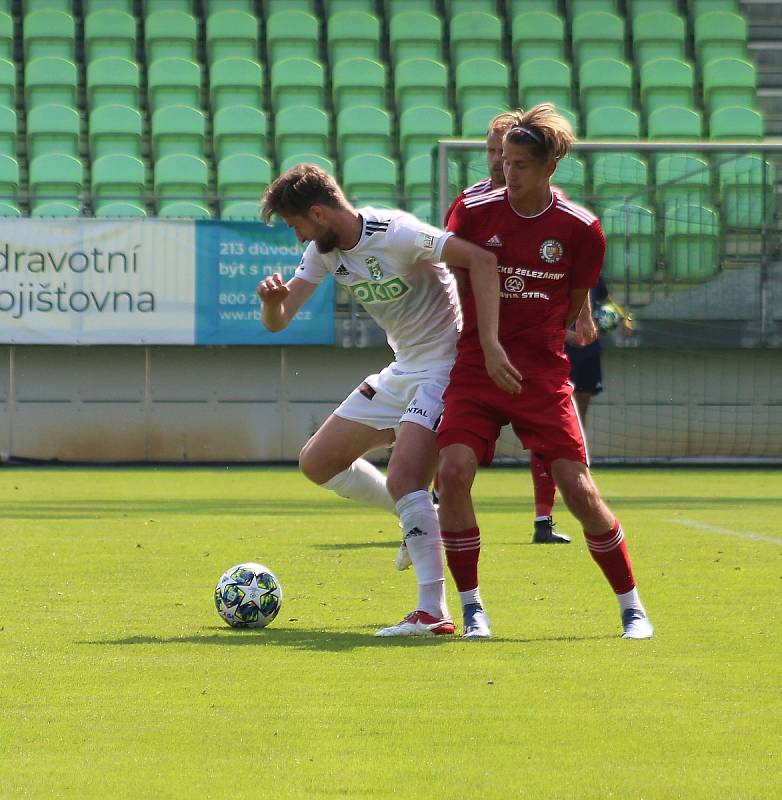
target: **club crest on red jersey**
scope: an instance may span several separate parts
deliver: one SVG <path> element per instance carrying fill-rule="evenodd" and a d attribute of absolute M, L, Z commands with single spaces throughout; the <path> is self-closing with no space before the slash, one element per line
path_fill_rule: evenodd
<path fill-rule="evenodd" d="M 546 263 L 557 263 L 562 259 L 564 252 L 563 244 L 555 239 L 548 239 L 542 243 L 539 250 L 540 256 Z"/>

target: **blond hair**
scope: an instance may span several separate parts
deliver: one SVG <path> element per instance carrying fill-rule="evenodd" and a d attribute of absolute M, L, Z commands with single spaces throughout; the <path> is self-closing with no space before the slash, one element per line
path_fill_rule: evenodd
<path fill-rule="evenodd" d="M 487 132 L 487 137 L 497 132 L 505 133 L 508 129 L 521 124 L 521 118 L 524 113 L 522 109 L 515 109 L 517 110 L 502 112 L 491 119 L 488 125 Z"/>
<path fill-rule="evenodd" d="M 542 103 L 520 114 L 519 123 L 508 129 L 505 139 L 514 144 L 521 144 L 532 147 L 540 160 L 547 161 L 552 159 L 557 161 L 568 154 L 575 139 L 570 122 L 557 111 L 552 103 Z"/>

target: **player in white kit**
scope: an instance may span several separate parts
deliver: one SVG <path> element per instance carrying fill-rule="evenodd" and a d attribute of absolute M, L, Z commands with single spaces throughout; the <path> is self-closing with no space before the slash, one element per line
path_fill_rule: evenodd
<path fill-rule="evenodd" d="M 495 255 L 398 210 L 351 207 L 334 178 L 316 166 L 301 163 L 280 176 L 265 190 L 262 213 L 267 222 L 276 214 L 294 229 L 300 241 L 310 241 L 293 278 L 286 283 L 278 273 L 261 281 L 257 289 L 262 305 L 262 322 L 271 331 L 283 330 L 327 275 L 348 289 L 386 333 L 395 358 L 381 373 L 368 376 L 321 426 L 300 451 L 299 467 L 310 480 L 345 497 L 388 509 L 399 516 L 418 581 L 418 605 L 400 623 L 378 631 L 379 636 L 451 634 L 455 631 L 445 598 L 442 544 L 437 514 L 428 490 L 436 463 L 435 432 L 442 410 L 442 397 L 454 359 L 461 315 L 454 279 L 442 261 L 469 270 L 476 289 L 479 325 L 487 370 L 499 387 L 511 389 L 507 357 L 497 338 L 499 292 Z M 368 451 L 394 443 L 386 477 L 363 457 Z"/>

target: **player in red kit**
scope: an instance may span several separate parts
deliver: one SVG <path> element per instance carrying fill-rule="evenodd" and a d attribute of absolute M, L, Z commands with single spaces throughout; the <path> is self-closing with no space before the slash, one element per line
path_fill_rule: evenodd
<path fill-rule="evenodd" d="M 605 239 L 598 219 L 589 211 L 552 192 L 550 182 L 558 161 L 567 154 L 574 138 L 568 122 L 549 104 L 541 104 L 522 114 L 518 124 L 506 132 L 503 143 L 504 188 L 461 200 L 452 213 L 447 226 L 460 237 L 492 250 L 497 257 L 500 282 L 499 339 L 510 360 L 505 378 L 514 389 L 505 392 L 489 378 L 483 365 L 470 279 L 462 279 L 463 328 L 457 347 L 457 357 L 444 398 L 446 408 L 438 431 L 440 504 L 439 515 L 447 560 L 462 602 L 466 638 L 486 638 L 491 635 L 478 584 L 480 537 L 470 491 L 478 466 L 490 464 L 501 427 L 509 422 L 524 446 L 539 454 L 548 466 L 567 506 L 583 527 L 589 551 L 602 570 L 619 601 L 624 638 L 647 639 L 654 633 L 638 594 L 622 528 L 602 498 L 589 470 L 586 443 L 574 404 L 564 343 L 566 332 L 580 312 L 590 288 L 597 284 L 605 252 Z"/>

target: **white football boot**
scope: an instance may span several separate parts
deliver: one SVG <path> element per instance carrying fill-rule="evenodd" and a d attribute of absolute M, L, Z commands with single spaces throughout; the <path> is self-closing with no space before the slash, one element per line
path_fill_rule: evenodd
<path fill-rule="evenodd" d="M 448 617 L 444 618 L 437 618 L 421 610 L 416 610 L 407 615 L 404 619 L 395 625 L 381 629 L 374 635 L 382 637 L 450 635 L 454 633 L 455 629 L 452 619 Z"/>
<path fill-rule="evenodd" d="M 654 630 L 649 618 L 639 609 L 633 608 L 628 608 L 623 611 L 621 616 L 623 629 L 622 639 L 648 639 L 652 638 Z"/>

